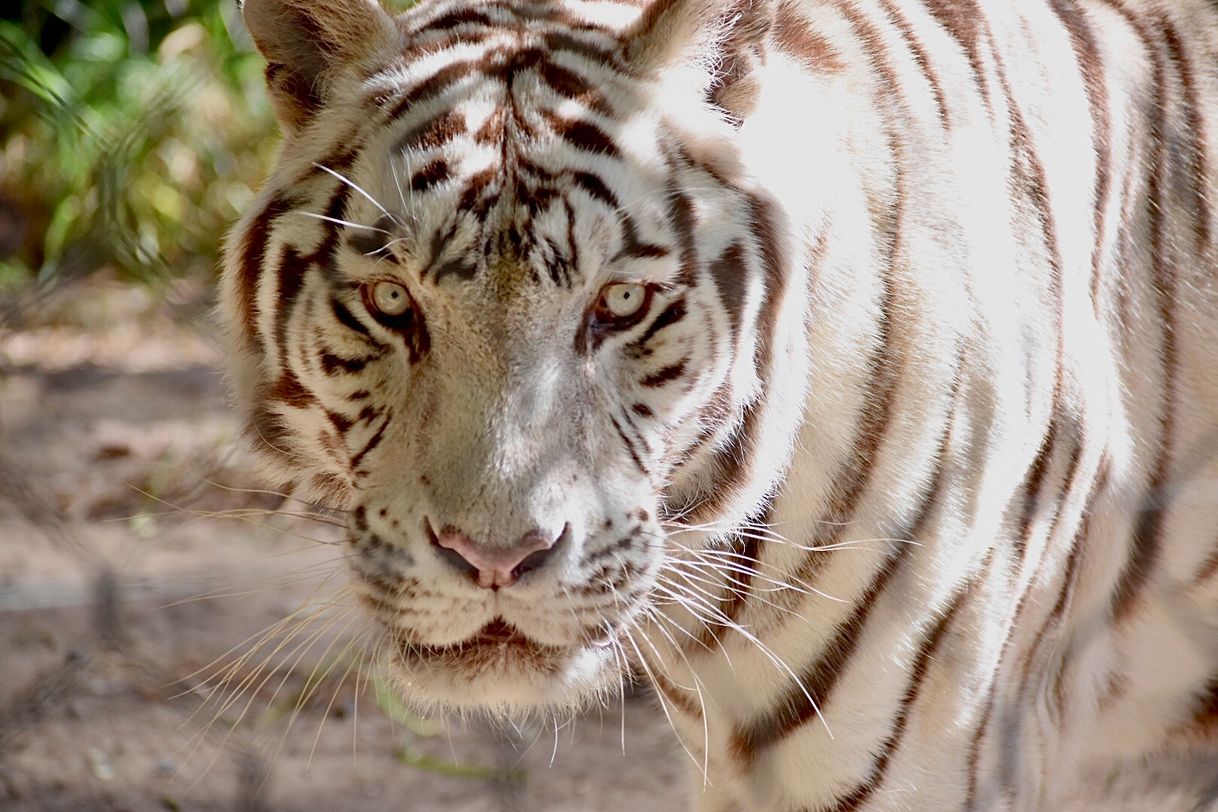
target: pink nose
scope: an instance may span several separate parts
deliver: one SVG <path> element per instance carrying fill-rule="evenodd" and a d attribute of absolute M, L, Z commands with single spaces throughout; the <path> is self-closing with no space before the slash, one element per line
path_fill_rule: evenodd
<path fill-rule="evenodd" d="M 526 573 L 541 567 L 560 541 L 565 537 L 569 526 L 565 526 L 557 538 L 548 538 L 540 531 L 534 530 L 527 533 L 510 546 L 495 546 L 478 543 L 452 526 L 447 526 L 432 536 L 432 542 L 440 556 L 458 569 L 473 576 L 480 587 L 494 589 L 509 586 Z"/>

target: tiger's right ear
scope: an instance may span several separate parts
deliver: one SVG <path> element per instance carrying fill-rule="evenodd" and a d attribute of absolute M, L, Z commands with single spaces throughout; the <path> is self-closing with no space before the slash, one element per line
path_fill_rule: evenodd
<path fill-rule="evenodd" d="M 655 76 L 684 63 L 700 62 L 710 66 L 716 65 L 735 50 L 760 43 L 771 27 L 775 4 L 773 0 L 652 0 L 623 36 L 626 60 L 640 75 Z"/>
<path fill-rule="evenodd" d="M 289 133 L 300 129 L 327 100 L 333 77 L 343 67 L 357 62 L 377 52 L 396 37 L 396 29 L 390 15 L 374 0 L 245 0 L 242 6 L 243 17 L 255 44 L 267 61 L 266 80 L 274 111 L 285 131 Z"/>

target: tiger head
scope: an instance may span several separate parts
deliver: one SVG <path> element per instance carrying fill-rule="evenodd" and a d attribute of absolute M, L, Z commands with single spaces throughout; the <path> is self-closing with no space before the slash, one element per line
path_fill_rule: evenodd
<path fill-rule="evenodd" d="M 268 64 L 265 76 L 285 140 L 272 176 L 228 240 L 221 308 L 232 337 L 230 378 L 271 477 L 348 516 L 348 559 L 363 601 L 391 637 L 391 666 L 407 698 L 424 705 L 503 710 L 578 703 L 617 681 L 634 653 L 630 631 L 681 599 L 664 570 L 687 549 L 709 543 L 761 509 L 786 465 L 803 398 L 802 233 L 784 217 L 741 147 L 764 103 L 750 79 L 763 65 L 769 14 L 765 3 L 659 2 L 647 9 L 608 3 L 432 2 L 395 17 L 367 0 L 245 0 L 244 18 Z"/>

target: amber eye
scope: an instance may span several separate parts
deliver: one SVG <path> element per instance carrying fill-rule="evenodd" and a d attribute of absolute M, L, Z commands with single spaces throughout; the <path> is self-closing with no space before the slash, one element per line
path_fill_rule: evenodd
<path fill-rule="evenodd" d="M 372 284 L 366 295 L 367 302 L 377 313 L 391 318 L 400 316 L 410 309 L 412 302 L 409 293 L 405 287 L 397 282 L 382 280 Z"/>
<path fill-rule="evenodd" d="M 652 291 L 647 286 L 637 283 L 615 283 L 606 286 L 600 291 L 594 315 L 597 323 L 604 326 L 621 328 L 633 325 L 646 314 Z"/>

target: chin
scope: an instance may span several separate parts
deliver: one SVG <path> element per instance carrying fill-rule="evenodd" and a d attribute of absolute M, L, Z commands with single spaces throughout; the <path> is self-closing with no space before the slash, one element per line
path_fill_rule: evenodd
<path fill-rule="evenodd" d="M 444 646 L 420 645 L 398 636 L 388 663 L 389 675 L 402 699 L 424 713 L 447 712 L 458 714 L 517 718 L 556 711 L 574 712 L 620 689 L 623 674 L 610 642 L 598 642 L 561 646 L 539 643 L 506 626 L 493 622 L 471 639 L 460 644 Z"/>

